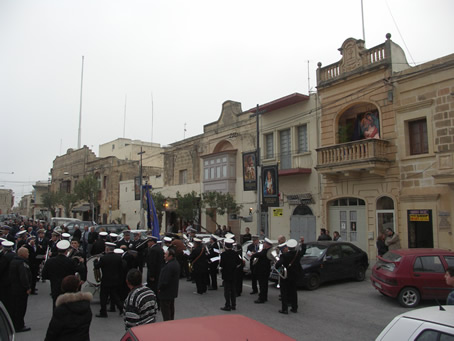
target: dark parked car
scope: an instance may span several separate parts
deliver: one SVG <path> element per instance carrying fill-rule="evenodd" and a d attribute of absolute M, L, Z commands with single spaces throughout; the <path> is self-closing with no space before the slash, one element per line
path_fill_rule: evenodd
<path fill-rule="evenodd" d="M 301 259 L 302 275 L 297 286 L 303 286 L 310 290 L 317 289 L 321 283 L 326 282 L 352 278 L 358 281 L 363 281 L 365 278 L 365 274 L 369 264 L 367 253 L 351 243 L 344 242 L 323 241 L 325 242 L 314 242 L 306 243 L 306 253 Z"/>
<path fill-rule="evenodd" d="M 102 225 L 97 225 L 95 229 L 96 232 L 99 232 L 104 231 L 108 233 L 114 233 L 119 234 L 123 231 L 128 230 L 130 230 L 129 226 L 125 224 L 106 224 Z"/>
<path fill-rule="evenodd" d="M 438 299 L 441 303 L 445 302 L 448 295 L 452 288 L 447 285 L 444 277 L 447 267 L 454 266 L 454 252 L 438 249 L 416 248 L 410 249 L 402 249 L 389 251 L 379 259 L 372 269 L 371 282 L 374 287 L 384 295 L 396 298 L 401 305 L 405 307 L 416 307 L 419 303 L 421 299 Z"/>

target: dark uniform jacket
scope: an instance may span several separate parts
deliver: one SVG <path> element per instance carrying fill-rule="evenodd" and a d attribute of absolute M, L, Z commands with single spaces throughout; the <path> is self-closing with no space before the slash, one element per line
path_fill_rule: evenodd
<path fill-rule="evenodd" d="M 73 261 L 61 253 L 56 256 L 48 259 L 45 264 L 42 273 L 42 277 L 45 279 L 49 279 L 51 283 L 51 289 L 52 296 L 55 300 L 61 292 L 61 283 L 64 278 L 69 275 L 74 275 L 76 271 Z"/>
<path fill-rule="evenodd" d="M 231 249 L 228 249 L 221 254 L 220 264 L 222 275 L 222 279 L 227 281 L 231 281 L 235 280 L 236 276 L 236 269 L 241 266 L 242 261 L 239 256 L 237 252 Z"/>
<path fill-rule="evenodd" d="M 39 255 L 43 256 L 46 254 L 48 245 L 49 245 L 49 239 L 45 237 L 43 239 L 39 240 L 39 238 L 36 238 L 36 241 L 35 241 L 37 249 L 36 253 Z"/>
<path fill-rule="evenodd" d="M 77 230 L 74 230 L 73 236 L 73 240 L 74 239 L 81 241 L 82 233 L 83 232 L 79 229 L 75 229 Z"/>
<path fill-rule="evenodd" d="M 9 267 L 12 260 L 16 255 L 13 251 L 9 251 L 5 253 L 4 250 L 0 253 L 0 297 L 2 297 L 2 288 L 6 288 L 9 287 Z"/>
<path fill-rule="evenodd" d="M 89 329 L 92 318 L 90 303 L 92 299 L 92 294 L 88 292 L 79 292 L 75 293 L 67 293 L 60 295 L 56 301 L 56 306 L 47 330 L 45 341 L 86 341 L 90 340 L 89 333 Z"/>
<path fill-rule="evenodd" d="M 200 245 L 193 250 L 189 256 L 189 261 L 192 262 L 193 270 L 194 273 L 204 273 L 208 272 L 208 258 L 205 251 L 206 250 Z"/>
<path fill-rule="evenodd" d="M 97 255 L 102 253 L 105 252 L 105 239 L 103 238 L 98 238 L 94 243 L 91 252 L 92 255 Z"/>
<path fill-rule="evenodd" d="M 154 280 L 158 280 L 161 269 L 161 268 L 164 262 L 164 253 L 160 245 L 156 244 L 154 244 L 150 249 L 149 247 L 146 259 L 148 278 L 154 278 Z"/>
<path fill-rule="evenodd" d="M 289 251 L 285 253 L 281 254 L 279 261 L 275 265 L 276 269 L 279 269 L 283 265 L 287 270 L 287 280 L 297 280 L 302 270 L 300 262 L 302 254 L 298 251 L 294 250 L 293 251 Z"/>
<path fill-rule="evenodd" d="M 100 257 L 99 261 L 94 263 L 94 269 L 101 269 L 102 273 L 101 286 L 112 287 L 119 286 L 121 283 L 122 274 L 123 270 L 123 262 L 121 256 L 112 252 L 110 252 Z"/>
<path fill-rule="evenodd" d="M 161 270 L 159 278 L 158 287 L 158 298 L 162 300 L 172 300 L 178 296 L 179 281 L 180 271 L 180 266 L 176 259 L 173 259 L 168 262 L 164 264 Z"/>
<path fill-rule="evenodd" d="M 11 261 L 9 268 L 10 292 L 13 295 L 21 294 L 25 294 L 27 290 L 31 289 L 31 283 L 32 277 L 30 269 L 28 263 L 22 258 L 16 255 Z"/>
<path fill-rule="evenodd" d="M 219 246 L 217 242 L 208 245 L 208 249 L 209 253 L 208 257 L 209 259 L 209 268 L 212 270 L 217 269 L 217 268 L 219 264 L 219 260 L 212 262 L 211 259 L 215 257 L 219 257 L 220 256 L 219 251 Z M 217 252 L 215 250 L 216 248 Z"/>
<path fill-rule="evenodd" d="M 256 258 L 258 259 L 257 262 L 253 267 L 253 273 L 257 275 L 269 275 L 271 267 L 270 262 L 270 261 L 267 257 L 267 253 L 268 249 L 263 248 L 260 252 L 258 252 L 251 257 L 251 263 Z"/>

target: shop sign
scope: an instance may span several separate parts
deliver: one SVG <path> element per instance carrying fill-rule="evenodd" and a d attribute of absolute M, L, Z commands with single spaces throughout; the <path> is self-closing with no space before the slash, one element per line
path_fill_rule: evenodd
<path fill-rule="evenodd" d="M 313 204 L 315 203 L 311 194 L 312 193 L 305 193 L 301 194 L 297 194 L 287 195 L 287 199 L 289 204 L 297 205 L 304 204 L 306 205 Z"/>
<path fill-rule="evenodd" d="M 409 213 L 409 221 L 420 222 L 428 222 L 430 221 L 429 210 L 410 210 Z"/>
<path fill-rule="evenodd" d="M 273 209 L 273 216 L 275 217 L 279 217 L 283 216 L 283 209 L 279 209 L 281 208 L 277 209 Z"/>

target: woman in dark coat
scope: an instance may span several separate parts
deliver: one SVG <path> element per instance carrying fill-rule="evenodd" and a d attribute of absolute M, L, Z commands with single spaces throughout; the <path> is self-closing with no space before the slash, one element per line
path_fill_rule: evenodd
<path fill-rule="evenodd" d="M 45 341 L 55 341 L 59 340 L 70 341 L 90 341 L 89 330 L 92 318 L 90 303 L 93 297 L 91 293 L 78 291 L 80 287 L 80 281 L 75 275 L 71 275 L 64 278 L 62 282 L 62 290 L 64 293 L 59 296 L 56 301 L 56 306 L 54 310 L 53 315 L 47 330 Z"/>

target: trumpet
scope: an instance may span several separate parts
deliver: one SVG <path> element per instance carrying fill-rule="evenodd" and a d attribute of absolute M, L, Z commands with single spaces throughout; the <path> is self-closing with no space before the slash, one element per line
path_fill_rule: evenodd
<path fill-rule="evenodd" d="M 282 264 L 279 268 L 275 268 L 275 264 L 279 261 L 279 255 L 277 249 L 277 247 L 276 246 L 269 249 L 268 248 L 267 254 L 267 258 L 274 262 L 273 266 L 277 272 L 279 274 L 280 278 L 285 279 L 287 278 L 287 268 L 283 265 Z"/>

